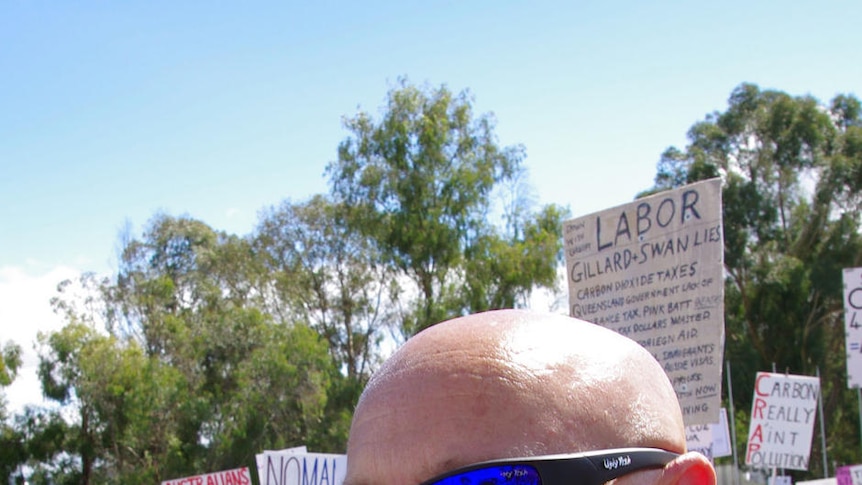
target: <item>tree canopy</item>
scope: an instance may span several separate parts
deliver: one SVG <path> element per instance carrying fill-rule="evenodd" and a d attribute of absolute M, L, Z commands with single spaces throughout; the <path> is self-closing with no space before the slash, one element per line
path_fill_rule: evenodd
<path fill-rule="evenodd" d="M 556 271 L 561 262 L 561 223 L 566 211 L 554 205 L 536 208 L 528 196 L 523 147 L 499 147 L 492 115 L 474 115 L 469 93 L 452 94 L 446 87 L 419 88 L 404 81 L 388 95 L 380 122 L 363 111 L 343 121 L 349 135 L 338 148 L 338 159 L 328 167 L 332 191 L 299 202 L 288 199 L 261 210 L 256 227 L 244 237 L 221 232 L 190 216 L 154 215 L 139 236 L 128 231 L 121 237 L 118 270 L 113 275 L 82 274 L 78 280 L 63 282 L 52 303 L 67 325 L 40 337 L 40 376 L 44 395 L 56 404 L 48 409 L 31 407 L 5 424 L 0 465 L 0 481 L 27 467 L 29 483 L 145 483 L 253 464 L 256 452 L 302 445 L 319 452 L 343 452 L 353 408 L 361 390 L 389 348 L 428 325 L 471 311 L 523 305 L 533 288 L 557 288 Z M 1 384 L 13 377 L 17 361 L 12 347 L 7 347 L 0 373 Z"/>
<path fill-rule="evenodd" d="M 410 335 L 437 322 L 469 312 L 524 304 L 524 299 L 535 287 L 554 287 L 561 250 L 560 219 L 566 212 L 558 206 L 547 206 L 534 216 L 529 210 L 529 199 L 522 196 L 503 204 L 505 228 L 488 220 L 501 205 L 494 190 L 512 186 L 524 174 L 522 145 L 499 147 L 494 132 L 495 120 L 490 114 L 474 116 L 469 92 L 453 93 L 445 86 L 423 90 L 404 81 L 388 93 L 385 112 L 379 121 L 364 111 L 343 122 L 352 135 L 339 145 L 338 159 L 327 168 L 334 197 L 351 210 L 345 222 L 371 240 L 384 259 L 412 284 L 404 289 L 418 296 L 400 310 L 403 335 Z"/>
<path fill-rule="evenodd" d="M 723 179 L 723 209 L 725 248 L 727 345 L 725 359 L 733 365 L 734 387 L 744 390 L 734 394 L 739 433 L 746 433 L 755 372 L 776 370 L 807 375 L 821 373 L 830 457 L 838 463 L 858 463 L 859 455 L 857 398 L 846 387 L 842 281 L 842 269 L 862 264 L 862 235 L 860 231 L 862 196 L 862 125 L 859 100 L 849 95 L 838 95 L 827 106 L 810 96 L 794 96 L 775 90 L 764 90 L 753 84 L 742 84 L 731 92 L 727 109 L 693 125 L 688 133 L 689 145 L 683 150 L 673 146 L 665 151 L 659 163 L 653 192 L 716 176 Z M 822 470 L 821 453 L 812 451 L 811 470 Z"/>

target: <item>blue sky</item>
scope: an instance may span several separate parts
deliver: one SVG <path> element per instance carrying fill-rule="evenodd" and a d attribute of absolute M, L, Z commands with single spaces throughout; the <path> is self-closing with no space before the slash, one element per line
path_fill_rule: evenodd
<path fill-rule="evenodd" d="M 287 199 L 300 200 L 327 190 L 324 169 L 347 134 L 340 121 L 362 109 L 377 114 L 387 92 L 403 75 L 415 83 L 472 91 L 476 113 L 494 112 L 501 145 L 523 144 L 527 151 L 526 166 L 539 203 L 562 203 L 578 216 L 630 201 L 635 194 L 651 185 L 659 155 L 669 145 L 683 146 L 687 129 L 710 112 L 724 109 L 731 90 L 744 81 L 826 101 L 839 93 L 861 94 L 862 65 L 859 61 L 861 1 L 598 2 L 494 1 L 238 2 L 125 2 L 5 0 L 0 5 L 0 340 L 16 340 L 28 350 L 27 373 L 33 369 L 33 332 L 57 325 L 46 304 L 58 280 L 81 271 L 108 272 L 114 268 L 118 232 L 128 223 L 137 232 L 158 211 L 199 218 L 217 229 L 244 235 L 253 229 L 259 210 Z"/>

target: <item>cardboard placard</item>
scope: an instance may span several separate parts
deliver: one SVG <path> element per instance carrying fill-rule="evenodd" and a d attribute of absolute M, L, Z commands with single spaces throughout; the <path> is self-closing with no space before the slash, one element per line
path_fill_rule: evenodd
<path fill-rule="evenodd" d="M 251 476 L 248 467 L 234 469 L 221 471 L 212 473 L 162 481 L 160 485 L 252 485 Z"/>
<path fill-rule="evenodd" d="M 807 470 L 820 390 L 820 380 L 815 377 L 759 372 L 756 377 L 745 464 L 758 468 L 777 468 Z"/>
<path fill-rule="evenodd" d="M 719 416 L 724 337 L 723 229 L 722 229 L 721 179 L 711 179 L 643 198 L 628 204 L 564 222 L 564 239 L 568 276 L 570 315 L 604 326 L 635 340 L 653 354 L 669 376 L 679 399 L 686 425 L 718 423 Z"/>
<path fill-rule="evenodd" d="M 848 388 L 855 388 L 862 387 L 862 268 L 845 268 L 843 272 L 844 300 L 845 340 L 846 348 L 847 384 Z"/>

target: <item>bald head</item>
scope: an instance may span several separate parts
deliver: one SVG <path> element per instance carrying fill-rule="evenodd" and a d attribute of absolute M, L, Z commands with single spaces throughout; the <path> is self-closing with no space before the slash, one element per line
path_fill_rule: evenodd
<path fill-rule="evenodd" d="M 503 310 L 472 315 L 439 324 L 413 337 L 395 353 L 371 379 L 355 411 L 348 447 L 348 483 L 358 485 L 414 484 L 454 467 L 489 459 L 634 446 L 656 447 L 683 453 L 686 445 L 678 401 L 663 370 L 648 352 L 634 342 L 600 326 L 563 316 L 514 310 Z"/>

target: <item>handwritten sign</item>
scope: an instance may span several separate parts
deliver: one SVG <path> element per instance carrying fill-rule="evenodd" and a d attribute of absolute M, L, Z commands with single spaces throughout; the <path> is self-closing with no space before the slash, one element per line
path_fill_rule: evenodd
<path fill-rule="evenodd" d="M 849 466 L 844 466 L 836 468 L 836 477 L 837 485 L 862 485 L 862 465 L 851 465 Z"/>
<path fill-rule="evenodd" d="M 862 387 L 862 268 L 847 268 L 843 270 L 845 332 L 847 376 L 847 382 L 848 388 L 855 388 Z"/>
<path fill-rule="evenodd" d="M 687 451 L 699 452 L 711 461 L 714 459 L 713 446 L 712 425 L 692 425 L 686 427 L 686 445 Z"/>
<path fill-rule="evenodd" d="M 260 485 L 341 485 L 344 481 L 346 470 L 346 455 L 334 454 L 297 452 L 293 450 L 266 452 L 256 455 L 256 461 Z"/>
<path fill-rule="evenodd" d="M 651 352 L 664 368 L 671 380 L 680 402 L 686 426 L 718 422 L 724 334 L 723 234 L 721 222 L 721 181 L 712 179 L 640 199 L 631 203 L 564 222 L 564 233 L 571 316 L 607 327 L 631 338 Z"/>
<path fill-rule="evenodd" d="M 687 451 L 692 451 L 699 452 L 712 461 L 716 458 L 727 456 L 731 456 L 732 452 L 730 442 L 730 436 L 728 428 L 727 412 L 725 408 L 720 408 L 719 422 L 706 425 L 690 425 L 685 427 Z"/>
<path fill-rule="evenodd" d="M 801 470 L 807 470 L 820 387 L 819 378 L 813 377 L 758 372 L 756 377 L 745 464 L 758 468 L 781 468 Z"/>
<path fill-rule="evenodd" d="M 188 477 L 164 481 L 160 485 L 251 485 L 251 476 L 247 467 L 239 468 L 201 475 L 192 476 Z"/>

